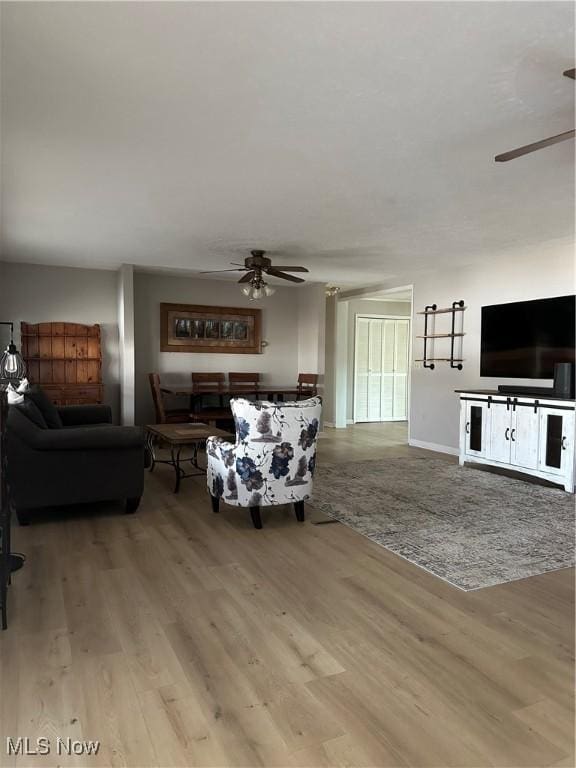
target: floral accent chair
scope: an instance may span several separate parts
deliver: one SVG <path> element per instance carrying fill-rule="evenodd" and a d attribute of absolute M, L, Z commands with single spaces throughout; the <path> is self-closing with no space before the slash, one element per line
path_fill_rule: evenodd
<path fill-rule="evenodd" d="M 294 504 L 297 521 L 304 522 L 304 501 L 311 497 L 316 453 L 316 443 L 321 414 L 321 397 L 315 397 L 304 401 L 279 403 L 260 401 L 253 402 L 243 399 L 231 399 L 231 405 L 236 427 L 236 441 L 234 445 L 214 436 L 207 439 L 207 482 L 214 512 L 218 512 L 220 500 L 235 506 L 249 507 L 254 528 L 262 528 L 260 506 Z"/>

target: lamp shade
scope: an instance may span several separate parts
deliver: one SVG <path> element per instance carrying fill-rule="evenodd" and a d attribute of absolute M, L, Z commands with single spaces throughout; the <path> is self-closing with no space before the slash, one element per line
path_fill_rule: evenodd
<path fill-rule="evenodd" d="M 11 380 L 20 380 L 25 376 L 26 370 L 26 365 L 21 355 L 11 340 L 0 359 L 0 378 Z"/>

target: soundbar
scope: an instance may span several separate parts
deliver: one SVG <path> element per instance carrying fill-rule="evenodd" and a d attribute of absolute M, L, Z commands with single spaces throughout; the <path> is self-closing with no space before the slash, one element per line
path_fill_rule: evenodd
<path fill-rule="evenodd" d="M 574 386 L 573 365 L 570 363 L 559 363 L 554 365 L 554 385 L 552 388 L 512 385 L 498 385 L 498 392 L 505 394 L 521 394 L 546 397 L 563 398 L 569 399 L 574 398 Z"/>
<path fill-rule="evenodd" d="M 556 396 L 555 388 L 548 388 L 527 386 L 511 385 L 498 385 L 498 392 L 505 394 L 520 394 L 546 396 Z"/>

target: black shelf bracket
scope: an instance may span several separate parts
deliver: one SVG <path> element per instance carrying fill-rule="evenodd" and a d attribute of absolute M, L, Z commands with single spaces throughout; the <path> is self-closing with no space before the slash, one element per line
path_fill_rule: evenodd
<path fill-rule="evenodd" d="M 463 369 L 462 363 L 454 363 L 454 353 L 455 331 L 455 320 L 457 308 L 464 308 L 464 301 L 460 300 L 452 303 L 451 324 L 451 342 L 450 363 L 450 367 L 459 370 Z"/>
<path fill-rule="evenodd" d="M 424 312 L 424 316 L 425 318 L 424 322 L 423 359 L 423 367 L 432 370 L 435 368 L 435 364 L 427 362 L 428 321 L 429 311 L 436 311 L 437 307 L 436 303 L 431 305 L 426 305 Z"/>

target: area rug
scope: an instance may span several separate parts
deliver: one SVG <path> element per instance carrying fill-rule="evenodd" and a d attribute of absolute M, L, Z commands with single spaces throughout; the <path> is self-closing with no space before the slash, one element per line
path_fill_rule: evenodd
<path fill-rule="evenodd" d="M 405 457 L 385 460 L 318 465 L 312 506 L 400 556 L 464 591 L 475 590 L 573 566 L 575 523 L 574 496 L 559 489 L 534 484 L 432 458 Z"/>

